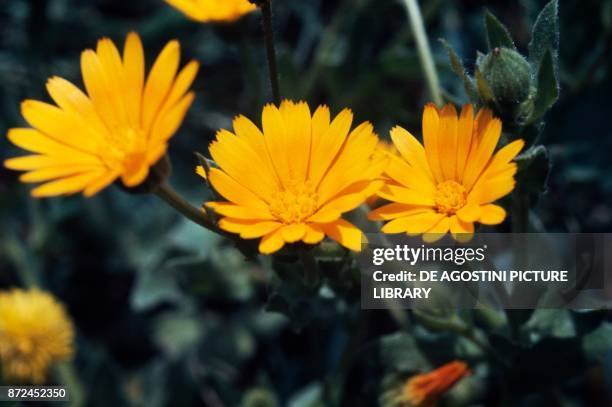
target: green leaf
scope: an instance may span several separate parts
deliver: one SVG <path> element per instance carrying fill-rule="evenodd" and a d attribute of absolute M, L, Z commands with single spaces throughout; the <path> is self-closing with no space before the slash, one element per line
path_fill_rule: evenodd
<path fill-rule="evenodd" d="M 447 51 L 451 66 L 454 73 L 462 79 L 465 91 L 467 95 L 471 102 L 476 103 L 478 102 L 478 92 L 474 81 L 467 73 L 462 62 L 450 44 L 444 39 L 439 40 Z"/>
<path fill-rule="evenodd" d="M 550 50 L 553 58 L 553 64 L 556 72 L 557 64 L 557 53 L 559 45 L 559 29 L 558 6 L 558 0 L 551 0 L 542 10 L 538 16 L 534 25 L 532 35 L 532 39 L 528 46 L 529 52 L 529 58 L 533 66 L 538 70 L 541 63 L 547 50 Z"/>
<path fill-rule="evenodd" d="M 490 51 L 498 47 L 505 47 L 510 49 L 517 50 L 509 32 L 505 26 L 487 9 L 485 12 L 485 27 L 487 35 L 487 42 L 489 50 Z"/>
<path fill-rule="evenodd" d="M 155 322 L 153 337 L 156 344 L 171 358 L 176 358 L 197 346 L 203 335 L 202 328 L 202 322 L 195 316 L 189 315 L 179 311 L 170 311 L 159 316 Z"/>
<path fill-rule="evenodd" d="M 242 399 L 241 403 L 241 407 L 278 407 L 278 402 L 274 393 L 267 389 L 260 387 L 249 389 Z"/>
<path fill-rule="evenodd" d="M 518 165 L 517 183 L 520 187 L 522 193 L 533 194 L 537 194 L 541 193 L 545 190 L 550 169 L 550 158 L 547 150 L 544 146 L 540 145 L 531 148 L 527 151 L 517 156 L 515 160 Z"/>
<path fill-rule="evenodd" d="M 379 344 L 379 350 L 382 363 L 386 368 L 406 373 L 425 370 L 430 367 L 429 363 L 419 349 L 414 337 L 402 332 L 397 333 L 382 337 Z"/>
<path fill-rule="evenodd" d="M 146 311 L 162 303 L 168 303 L 175 304 L 184 299 L 176 279 L 176 275 L 172 274 L 166 267 L 159 270 L 143 270 L 138 272 L 135 286 L 131 294 L 131 304 L 134 310 L 139 311 Z"/>
<path fill-rule="evenodd" d="M 559 94 L 559 86 L 554 64 L 553 56 L 550 50 L 547 50 L 544 55 L 543 59 L 538 71 L 537 86 L 537 91 L 534 102 L 533 110 L 529 119 L 529 123 L 532 123 L 541 118 L 548 109 L 558 100 Z"/>
<path fill-rule="evenodd" d="M 582 348 L 587 357 L 592 360 L 600 360 L 609 355 L 612 348 L 612 324 L 608 322 L 604 322 L 600 327 L 586 335 L 582 339 Z"/>

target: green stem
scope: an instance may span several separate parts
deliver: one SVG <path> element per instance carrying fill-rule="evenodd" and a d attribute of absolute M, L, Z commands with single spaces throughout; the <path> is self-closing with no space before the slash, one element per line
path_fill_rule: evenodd
<path fill-rule="evenodd" d="M 66 386 L 70 397 L 69 405 L 73 407 L 78 407 L 83 406 L 85 400 L 83 387 L 72 362 L 67 362 L 56 365 L 55 372 L 59 375 L 62 384 Z"/>
<path fill-rule="evenodd" d="M 156 195 L 167 203 L 172 207 L 190 220 L 198 224 L 203 227 L 216 233 L 221 233 L 211 220 L 207 217 L 205 212 L 196 208 L 187 201 L 181 196 L 167 183 L 162 183 L 155 191 Z"/>
<path fill-rule="evenodd" d="M 426 77 L 430 93 L 433 101 L 436 105 L 441 106 L 443 102 L 439 81 L 432 55 L 431 50 L 424 27 L 422 15 L 417 0 L 403 0 L 406 7 L 415 39 L 420 60 L 424 73 Z"/>
<path fill-rule="evenodd" d="M 37 273 L 32 266 L 28 254 L 20 242 L 15 237 L 8 237 L 3 245 L 3 251 L 7 258 L 9 258 L 13 264 L 23 287 L 27 289 L 37 287 L 39 286 Z"/>
<path fill-rule="evenodd" d="M 273 97 L 274 103 L 278 106 L 281 101 L 279 80 L 276 56 L 272 18 L 272 9 L 271 11 L 272 0 L 264 0 L 261 4 L 262 17 L 264 37 L 268 63 L 269 74 Z"/>

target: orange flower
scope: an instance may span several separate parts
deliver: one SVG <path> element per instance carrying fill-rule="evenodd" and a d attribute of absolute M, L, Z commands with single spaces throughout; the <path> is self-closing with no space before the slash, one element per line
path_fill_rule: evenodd
<path fill-rule="evenodd" d="M 378 191 L 378 195 L 391 202 L 369 213 L 369 219 L 389 221 L 381 229 L 383 233 L 405 233 L 409 235 L 423 234 L 423 241 L 430 242 L 438 240 L 450 231 L 457 241 L 471 240 L 476 222 L 487 225 L 496 225 L 502 223 L 506 217 L 506 210 L 494 202 L 511 193 L 515 186 L 514 176 L 517 171 L 517 164 L 513 161 L 524 146 L 524 140 L 517 139 L 495 152 L 502 134 L 502 124 L 488 108 L 481 109 L 475 117 L 472 105 L 465 105 L 459 115 L 453 105 L 449 104 L 440 110 L 434 104 L 427 104 L 423 114 L 423 144 L 403 128 L 396 126 L 391 131 L 391 139 L 402 156 L 392 157 L 387 167 L 385 186 Z"/>
<path fill-rule="evenodd" d="M 65 79 L 54 77 L 47 82 L 47 90 L 56 105 L 33 100 L 25 100 L 21 106 L 22 115 L 31 128 L 16 128 L 9 130 L 7 137 L 14 144 L 33 154 L 8 159 L 3 163 L 7 169 L 26 171 L 19 179 L 27 183 L 44 183 L 31 191 L 33 197 L 68 195 L 81 192 L 89 198 L 119 178 L 127 188 L 140 186 L 146 179 L 152 167 L 166 154 L 169 139 L 176 133 L 195 97 L 195 93 L 189 90 L 200 66 L 194 60 L 179 71 L 180 43 L 171 40 L 162 50 L 146 77 L 145 72 L 145 54 L 140 38 L 135 32 L 127 35 L 122 56 L 112 40 L 105 38 L 99 40 L 96 50 L 85 50 L 81 55 L 81 67 L 86 93 Z"/>
<path fill-rule="evenodd" d="M 400 397 L 401 401 L 408 403 L 415 406 L 429 406 L 434 404 L 439 398 L 443 394 L 451 388 L 461 379 L 471 373 L 466 363 L 459 361 L 452 361 L 430 372 L 416 375 L 410 378 L 404 386 Z"/>
<path fill-rule="evenodd" d="M 236 20 L 242 16 L 256 9 L 256 5 L 251 3 L 247 0 L 164 0 L 169 4 L 186 15 L 190 19 L 201 22 L 230 22 Z"/>
<path fill-rule="evenodd" d="M 328 106 L 319 106 L 312 114 L 307 103 L 284 100 L 279 107 L 267 104 L 262 111 L 262 130 L 244 116 L 238 116 L 233 123 L 234 133 L 221 129 L 208 150 L 218 166 L 206 173 L 202 167 L 197 168 L 198 174 L 209 179 L 212 186 L 225 201 L 207 203 L 221 218 L 218 224 L 220 229 L 237 234 L 244 239 L 261 239 L 259 249 L 262 254 L 270 254 L 279 250 L 287 243 L 301 242 L 311 245 L 317 244 L 327 236 L 352 251 L 360 251 L 364 237 L 360 229 L 343 218 L 343 214 L 357 208 L 383 184 L 379 178 L 387 162 L 375 153 L 379 140 L 370 123 L 365 122 L 351 130 L 353 115 L 349 109 L 345 109 L 332 119 Z"/>

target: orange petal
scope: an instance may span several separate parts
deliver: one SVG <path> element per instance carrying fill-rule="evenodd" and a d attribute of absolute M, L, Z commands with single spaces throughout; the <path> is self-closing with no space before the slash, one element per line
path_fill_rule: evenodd
<path fill-rule="evenodd" d="M 504 208 L 500 206 L 492 204 L 482 206 L 482 213 L 479 222 L 483 224 L 490 225 L 494 225 L 499 224 L 503 222 L 506 216 L 506 212 Z"/>

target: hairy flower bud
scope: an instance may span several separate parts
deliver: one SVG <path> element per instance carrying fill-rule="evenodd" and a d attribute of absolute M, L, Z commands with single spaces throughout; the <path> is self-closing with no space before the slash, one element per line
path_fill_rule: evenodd
<path fill-rule="evenodd" d="M 492 91 L 495 98 L 496 102 L 503 106 L 513 105 L 517 105 L 526 100 L 529 95 L 532 80 L 532 76 L 530 66 L 526 59 L 517 52 L 507 48 L 502 47 L 493 49 L 490 53 L 485 56 L 481 62 L 479 69 Z"/>

